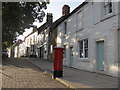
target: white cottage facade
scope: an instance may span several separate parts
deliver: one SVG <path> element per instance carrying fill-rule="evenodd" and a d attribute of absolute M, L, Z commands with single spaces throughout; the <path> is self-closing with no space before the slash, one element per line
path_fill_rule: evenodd
<path fill-rule="evenodd" d="M 15 43 L 14 47 L 13 51 L 14 49 L 13 53 L 14 51 L 13 55 L 15 59 L 16 58 L 20 57 L 25 56 L 26 52 L 26 46 L 24 41 L 20 40 L 19 40 Z M 9 54 L 11 54 L 10 52 Z M 10 55 L 9 56 L 10 58 Z"/>
<path fill-rule="evenodd" d="M 118 34 L 119 30 L 118 29 L 118 3 L 116 2 L 85 2 L 79 6 L 74 10 L 71 12 L 67 19 L 60 23 L 58 27 L 57 38 L 57 47 L 64 47 L 65 49 L 65 51 L 63 63 L 64 65 L 72 67 L 83 70 L 100 73 L 113 76 L 118 77 L 118 38 L 120 38 L 120 34 Z"/>
<path fill-rule="evenodd" d="M 25 40 L 25 44 L 26 48 L 25 47 L 26 51 L 26 56 L 30 57 L 29 56 L 33 57 L 31 56 L 36 57 L 37 51 L 37 47 L 38 39 L 37 41 L 38 32 L 39 31 L 35 30 L 32 32 L 27 36 L 26 35 L 24 42 Z"/>
<path fill-rule="evenodd" d="M 39 33 L 38 37 L 37 35 L 38 40 L 38 44 L 37 48 L 38 52 L 37 53 L 37 57 L 40 58 L 48 59 L 48 37 L 49 31 L 49 27 Z"/>

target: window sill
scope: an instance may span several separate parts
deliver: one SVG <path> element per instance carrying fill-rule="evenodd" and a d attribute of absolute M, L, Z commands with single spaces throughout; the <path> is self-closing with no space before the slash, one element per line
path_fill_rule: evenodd
<path fill-rule="evenodd" d="M 103 16 L 103 18 L 99 21 L 101 22 L 110 18 L 116 15 L 113 14 L 115 13 L 111 13 L 105 16 Z"/>
<path fill-rule="evenodd" d="M 81 28 L 81 29 L 75 31 L 77 32 L 81 31 L 85 28 Z"/>
<path fill-rule="evenodd" d="M 66 58 L 63 58 L 63 61 L 66 61 Z"/>
<path fill-rule="evenodd" d="M 62 37 L 64 38 L 68 36 L 68 34 L 66 34 Z"/>
<path fill-rule="evenodd" d="M 82 62 L 89 62 L 88 58 L 80 58 L 78 59 Z"/>

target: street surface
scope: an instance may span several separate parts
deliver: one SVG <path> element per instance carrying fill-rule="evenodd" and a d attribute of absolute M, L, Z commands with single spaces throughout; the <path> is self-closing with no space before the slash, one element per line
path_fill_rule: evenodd
<path fill-rule="evenodd" d="M 118 78 L 102 74 L 96 73 L 91 72 L 78 69 L 72 68 L 65 66 L 63 66 L 63 77 L 57 78 L 58 81 L 59 79 L 59 81 L 64 83 L 66 85 L 76 89 L 77 87 L 77 89 L 82 88 L 118 88 Z M 47 60 L 34 58 L 23 58 L 26 60 L 36 66 L 47 72 L 52 75 L 53 67 L 53 62 Z"/>
<path fill-rule="evenodd" d="M 48 75 L 43 73 L 43 71 L 42 71 L 30 63 L 25 60 L 24 60 L 20 58 L 16 59 L 15 58 L 12 58 L 8 59 L 3 59 L 2 62 L 3 63 L 2 68 L 2 88 L 67 88 L 66 86 L 59 82 L 53 79 Z"/>

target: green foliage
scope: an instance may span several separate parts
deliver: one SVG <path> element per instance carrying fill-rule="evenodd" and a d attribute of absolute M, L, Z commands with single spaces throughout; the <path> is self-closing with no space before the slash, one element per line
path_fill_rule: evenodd
<path fill-rule="evenodd" d="M 36 19 L 37 19 L 41 22 L 42 22 L 45 15 L 44 10 L 47 9 L 47 3 L 49 2 L 2 2 L 2 42 L 7 42 L 7 46 L 8 46 L 12 45 L 14 40 L 15 40 L 18 35 L 23 33 L 25 28 L 30 28 L 28 27 L 34 26 L 32 25 L 35 20 Z M 5 45 L 6 47 L 6 43 L 3 43 L 3 47 Z"/>

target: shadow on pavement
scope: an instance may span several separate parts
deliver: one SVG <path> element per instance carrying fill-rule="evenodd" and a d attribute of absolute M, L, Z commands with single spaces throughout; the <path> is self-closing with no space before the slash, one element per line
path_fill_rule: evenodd
<path fill-rule="evenodd" d="M 2 66 L 11 66 L 17 68 L 29 68 L 33 69 L 37 71 L 39 71 L 41 70 L 28 62 L 23 58 L 3 58 L 2 61 Z M 34 66 L 34 67 L 33 68 L 33 66 Z"/>

